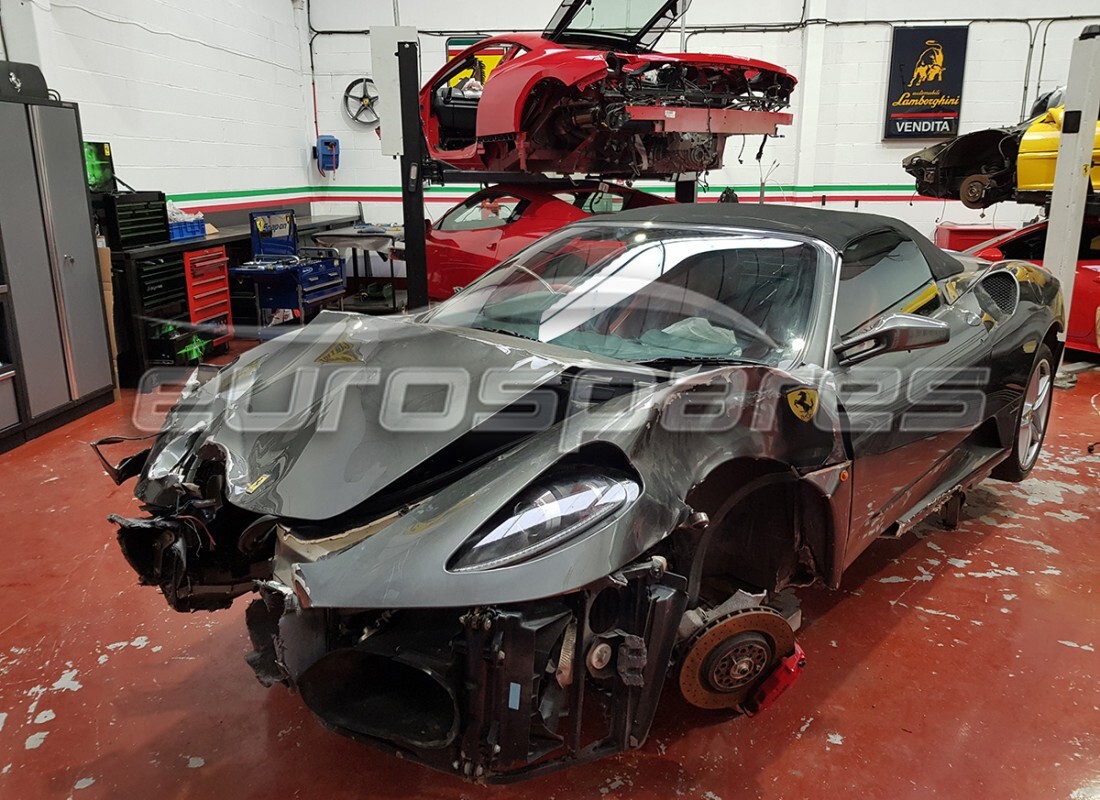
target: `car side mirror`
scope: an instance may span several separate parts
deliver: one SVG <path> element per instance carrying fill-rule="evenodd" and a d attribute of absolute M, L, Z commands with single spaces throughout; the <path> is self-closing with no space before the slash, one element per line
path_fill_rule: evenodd
<path fill-rule="evenodd" d="M 998 262 L 1004 260 L 1005 258 L 1002 250 L 996 247 L 989 247 L 979 251 L 975 256 L 980 259 L 992 262 Z"/>
<path fill-rule="evenodd" d="M 425 233 L 431 232 L 433 228 L 433 221 L 429 218 L 425 218 Z"/>
<path fill-rule="evenodd" d="M 907 313 L 894 313 L 881 318 L 870 329 L 850 336 L 834 349 L 840 364 L 846 366 L 859 363 L 879 354 L 921 349 L 945 343 L 950 340 L 950 326 L 945 322 Z"/>

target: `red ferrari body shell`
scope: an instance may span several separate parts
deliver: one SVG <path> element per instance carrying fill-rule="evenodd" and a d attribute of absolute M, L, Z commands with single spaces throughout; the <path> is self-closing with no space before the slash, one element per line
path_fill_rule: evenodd
<path fill-rule="evenodd" d="M 557 198 L 557 194 L 576 191 L 566 186 L 549 188 L 529 185 L 510 185 L 504 184 L 481 190 L 448 211 L 440 220 L 445 220 L 457 209 L 481 198 L 506 195 L 520 199 L 524 204 L 518 218 L 497 227 L 462 230 L 443 230 L 433 227 L 426 236 L 426 250 L 430 299 L 438 301 L 448 298 L 498 264 L 544 236 L 568 224 L 589 217 L 590 213 L 570 202 Z M 616 185 L 607 191 L 623 199 L 622 208 L 637 208 L 671 202 L 659 196 Z M 591 194 L 595 190 L 587 188 L 578 192 Z"/>
<path fill-rule="evenodd" d="M 451 59 L 420 90 L 420 108 L 430 156 L 459 170 L 486 171 L 564 171 L 592 174 L 615 174 L 616 170 L 601 170 L 598 155 L 583 157 L 567 165 L 569 170 L 552 168 L 562 160 L 557 156 L 530 164 L 506 161 L 498 152 L 502 149 L 486 145 L 494 141 L 516 142 L 522 151 L 525 139 L 540 132 L 524 128 L 524 114 L 535 87 L 550 81 L 567 93 L 580 94 L 608 76 L 607 51 L 559 44 L 534 34 L 510 34 L 484 39 Z M 476 104 L 475 140 L 458 148 L 441 141 L 441 126 L 433 107 L 433 96 L 458 65 L 482 49 L 502 48 L 510 52 L 492 71 Z M 751 110 L 693 107 L 670 96 L 668 101 L 650 102 L 643 106 L 625 104 L 628 114 L 632 108 L 648 110 L 637 116 L 651 119 L 650 129 L 663 134 L 665 120 L 677 120 L 667 130 L 722 136 L 733 134 L 774 134 L 779 125 L 791 124 L 791 114 L 772 110 Z M 624 73 L 666 65 L 703 69 L 753 78 L 763 75 L 782 82 L 788 92 L 797 82 L 784 68 L 761 60 L 716 54 L 617 53 Z M 664 177 L 660 171 L 633 169 L 633 176 Z M 659 121 L 650 110 L 659 109 Z"/>
<path fill-rule="evenodd" d="M 1100 354 L 1100 260 L 1100 219 L 1086 219 L 1073 289 L 1069 320 L 1066 333 L 1066 346 L 1071 349 Z M 968 255 L 989 260 L 1008 258 L 1028 261 L 1042 267 L 1042 254 L 1045 244 L 1047 222 L 1043 221 L 997 237 L 964 251 Z"/>

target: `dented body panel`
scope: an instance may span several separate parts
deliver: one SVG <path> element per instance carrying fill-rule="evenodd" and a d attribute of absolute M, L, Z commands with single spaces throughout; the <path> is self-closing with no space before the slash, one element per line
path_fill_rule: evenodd
<path fill-rule="evenodd" d="M 624 396 L 568 419 L 565 430 L 557 426 L 536 436 L 447 487 L 373 535 L 342 552 L 340 557 L 299 564 L 295 574 L 301 576 L 313 607 L 435 607 L 453 604 L 474 606 L 535 600 L 579 589 L 603 577 L 652 548 L 684 519 L 689 511 L 682 499 L 734 450 L 741 457 L 775 459 L 811 471 L 844 457 L 835 402 L 820 410 L 830 429 L 797 430 L 798 436 L 758 437 L 736 423 L 763 406 L 778 410 L 788 390 L 812 384 L 812 376 L 769 370 L 750 376 L 757 384 L 746 388 L 742 405 L 730 411 L 730 429 L 704 438 L 666 431 L 661 421 L 690 403 L 697 381 L 671 382 Z M 645 490 L 628 513 L 549 554 L 514 566 L 477 573 L 455 573 L 445 568 L 449 559 L 471 532 L 485 524 L 503 499 L 514 496 L 560 459 L 562 435 L 569 436 L 569 425 L 577 430 L 575 450 L 602 444 L 616 448 L 639 475 Z M 707 386 L 727 379 L 720 370 L 708 376 Z"/>

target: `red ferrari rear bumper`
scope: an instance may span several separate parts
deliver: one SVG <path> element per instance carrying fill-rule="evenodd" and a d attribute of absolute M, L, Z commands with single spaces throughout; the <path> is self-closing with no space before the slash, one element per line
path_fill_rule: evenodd
<path fill-rule="evenodd" d="M 774 135 L 780 125 L 791 125 L 794 115 L 785 112 L 751 111 L 736 109 L 718 109 L 683 107 L 629 105 L 625 110 L 632 121 L 651 122 L 655 125 L 655 132 L 672 133 L 707 133 L 731 135 Z"/>

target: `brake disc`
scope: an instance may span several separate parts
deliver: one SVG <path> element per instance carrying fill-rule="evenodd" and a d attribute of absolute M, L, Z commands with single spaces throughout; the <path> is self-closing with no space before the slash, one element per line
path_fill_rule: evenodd
<path fill-rule="evenodd" d="M 795 646 L 795 633 L 782 615 L 770 608 L 753 607 L 736 611 L 712 621 L 690 638 L 680 666 L 678 683 L 682 694 L 691 705 L 706 709 L 722 709 L 737 708 L 772 670 L 779 660 L 791 654 Z"/>

